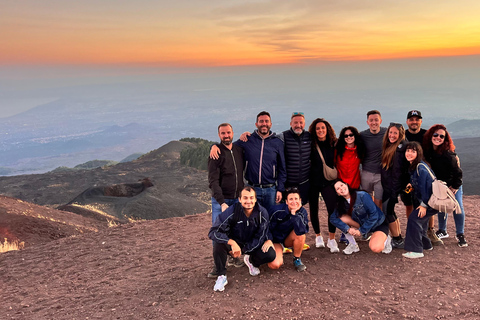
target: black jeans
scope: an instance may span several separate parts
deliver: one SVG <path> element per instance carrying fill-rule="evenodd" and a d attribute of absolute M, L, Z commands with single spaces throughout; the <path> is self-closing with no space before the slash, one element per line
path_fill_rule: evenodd
<path fill-rule="evenodd" d="M 213 255 L 215 266 L 217 271 L 217 275 L 226 275 L 226 265 L 227 257 L 229 253 L 232 249 L 230 245 L 224 243 L 220 243 L 214 242 L 213 249 Z M 264 253 L 260 246 L 259 248 L 249 253 L 250 257 L 250 262 L 254 265 L 252 266 L 258 267 L 263 264 L 271 262 L 276 259 L 276 253 L 274 248 L 270 247 L 268 251 Z"/>
<path fill-rule="evenodd" d="M 309 194 L 310 216 L 311 223 L 313 227 L 316 234 L 320 234 L 320 227 L 318 214 L 319 206 L 318 204 L 320 192 L 326 205 L 328 214 L 328 228 L 330 233 L 335 233 L 336 228 L 330 221 L 330 216 L 334 211 L 336 206 L 337 196 L 333 186 L 329 185 L 324 187 L 317 187 L 311 185 Z"/>
<path fill-rule="evenodd" d="M 408 219 L 406 232 L 404 249 L 407 251 L 422 253 L 424 249 L 430 249 L 432 246 L 431 242 L 427 235 L 428 226 L 428 222 L 431 216 L 438 214 L 438 211 L 428 207 L 426 213 L 426 214 L 423 218 L 419 218 L 418 215 L 419 210 L 417 209 L 413 210 Z"/>

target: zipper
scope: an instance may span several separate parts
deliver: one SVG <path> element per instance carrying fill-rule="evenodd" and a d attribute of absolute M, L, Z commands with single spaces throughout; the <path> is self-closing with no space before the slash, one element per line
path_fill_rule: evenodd
<path fill-rule="evenodd" d="M 230 151 L 232 158 L 234 166 L 235 174 L 235 197 L 237 197 L 237 193 L 238 179 L 237 169 L 235 160 L 233 152 L 233 150 L 230 150 Z"/>
<path fill-rule="evenodd" d="M 266 141 L 262 138 L 261 152 L 260 157 L 259 174 L 259 185 L 263 184 L 262 183 L 261 180 L 263 163 L 263 159 L 264 145 L 264 141 Z"/>

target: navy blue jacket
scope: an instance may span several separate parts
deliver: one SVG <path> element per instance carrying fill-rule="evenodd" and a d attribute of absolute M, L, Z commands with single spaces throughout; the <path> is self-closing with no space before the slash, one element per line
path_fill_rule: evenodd
<path fill-rule="evenodd" d="M 414 190 L 415 196 L 423 207 L 429 208 L 428 202 L 432 194 L 432 184 L 433 180 L 427 168 L 428 166 L 425 162 L 421 161 L 422 162 L 417 165 L 417 169 L 411 172 L 411 178 L 410 182 Z M 431 169 L 430 168 L 430 172 L 435 176 Z"/>
<path fill-rule="evenodd" d="M 211 240 L 218 243 L 228 243 L 229 239 L 233 239 L 238 244 L 242 250 L 242 253 L 249 253 L 261 247 L 267 239 L 268 235 L 268 211 L 257 203 L 254 206 L 252 214 L 248 217 L 245 215 L 243 207 L 240 203 L 236 203 L 228 208 L 218 216 L 210 230 L 208 235 Z"/>
<path fill-rule="evenodd" d="M 383 201 L 390 199 L 397 201 L 398 194 L 402 191 L 401 190 L 407 185 L 401 175 L 408 169 L 409 164 L 405 157 L 405 143 L 403 142 L 397 147 L 391 166 L 387 170 L 382 167 L 381 174 L 381 180 L 383 191 Z"/>
<path fill-rule="evenodd" d="M 277 184 L 277 191 L 285 191 L 286 172 L 285 163 L 283 142 L 274 133 L 265 138 L 259 136 L 256 129 L 253 134 L 250 135 L 247 142 L 244 142 L 238 139 L 235 143 L 244 149 L 245 169 L 245 179 L 252 184 L 259 184 L 263 185 L 270 184 Z"/>
<path fill-rule="evenodd" d="M 285 157 L 287 177 L 287 186 L 297 186 L 309 180 L 310 166 L 311 143 L 310 134 L 309 132 L 304 130 L 301 135 L 297 135 L 291 128 L 289 130 L 285 131 L 279 136 L 284 142 Z"/>
<path fill-rule="evenodd" d="M 376 227 L 380 225 L 384 222 L 385 218 L 384 214 L 378 206 L 376 206 L 369 194 L 363 191 L 356 191 L 357 195 L 355 203 L 353 206 L 352 215 L 353 220 L 360 224 L 360 231 L 362 235 L 365 235 Z M 347 233 L 350 227 L 342 221 L 340 219 L 339 213 L 337 207 L 330 217 L 330 222 L 343 232 Z"/>
<path fill-rule="evenodd" d="M 293 229 L 296 235 L 302 235 L 308 233 L 309 229 L 308 224 L 308 214 L 305 208 L 301 207 L 294 215 L 291 214 L 288 208 L 287 204 L 283 203 L 275 206 L 271 208 L 270 214 L 269 235 L 269 239 L 276 243 L 281 243 L 283 244 L 288 235 L 289 235 Z"/>

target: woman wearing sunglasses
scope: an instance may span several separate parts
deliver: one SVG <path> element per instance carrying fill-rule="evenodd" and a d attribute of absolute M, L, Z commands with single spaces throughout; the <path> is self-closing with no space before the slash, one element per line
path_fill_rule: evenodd
<path fill-rule="evenodd" d="M 398 203 L 398 196 L 402 188 L 409 181 L 402 181 L 402 174 L 406 169 L 408 163 L 405 158 L 405 130 L 400 123 L 390 123 L 383 140 L 382 155 L 382 162 L 381 181 L 383 189 L 382 208 L 387 220 L 392 238 L 392 246 L 395 248 L 403 248 L 404 242 L 401 233 L 400 224 L 397 216 L 395 212 L 395 204 Z"/>
<path fill-rule="evenodd" d="M 351 189 L 359 189 L 360 185 L 360 165 L 365 152 L 365 148 L 359 134 L 358 130 L 352 126 L 348 126 L 341 129 L 336 146 L 335 165 L 338 172 L 338 178 L 348 184 Z"/>
<path fill-rule="evenodd" d="M 434 125 L 425 133 L 424 138 L 425 159 L 430 164 L 432 169 L 438 180 L 444 181 L 454 194 L 461 208 L 461 212 L 455 212 L 454 217 L 456 232 L 456 237 L 459 247 L 467 247 L 468 245 L 464 236 L 464 232 L 465 214 L 463 204 L 462 170 L 461 170 L 458 157 L 455 152 L 455 146 L 445 126 L 441 124 Z M 447 213 L 440 212 L 438 215 L 438 229 L 436 234 L 440 239 L 449 237 L 447 230 Z"/>

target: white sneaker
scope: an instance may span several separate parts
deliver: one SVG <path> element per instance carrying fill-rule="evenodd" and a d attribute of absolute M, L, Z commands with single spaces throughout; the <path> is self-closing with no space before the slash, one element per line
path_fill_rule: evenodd
<path fill-rule="evenodd" d="M 219 275 L 214 286 L 214 291 L 224 291 L 225 287 L 228 283 L 226 275 Z"/>
<path fill-rule="evenodd" d="M 338 253 L 339 251 L 338 245 L 335 239 L 329 239 L 326 246 L 329 248 L 331 253 Z"/>
<path fill-rule="evenodd" d="M 347 255 L 351 255 L 353 253 L 358 252 L 360 251 L 358 245 L 359 244 L 353 243 L 349 243 L 345 249 L 344 248 L 343 253 Z"/>
<path fill-rule="evenodd" d="M 248 266 L 250 275 L 252 276 L 256 276 L 260 274 L 260 269 L 254 266 L 253 265 L 249 260 L 250 255 L 244 255 L 244 261 L 247 266 Z"/>
<path fill-rule="evenodd" d="M 316 236 L 315 243 L 316 248 L 321 248 L 325 247 L 325 244 L 322 236 L 320 235 L 321 236 Z"/>
<path fill-rule="evenodd" d="M 391 253 L 392 249 L 392 239 L 390 235 L 388 235 L 386 241 L 384 249 L 383 248 L 382 253 L 387 254 Z"/>

